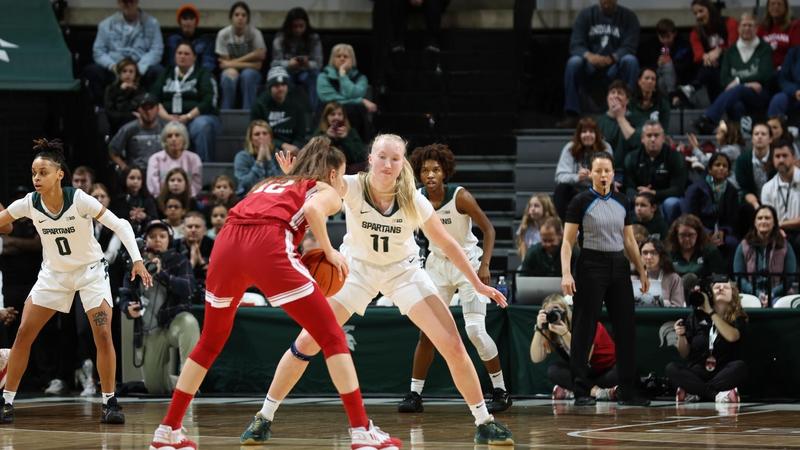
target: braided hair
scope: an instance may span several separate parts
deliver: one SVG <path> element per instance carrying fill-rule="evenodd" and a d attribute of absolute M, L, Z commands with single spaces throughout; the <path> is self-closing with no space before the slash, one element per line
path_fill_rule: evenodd
<path fill-rule="evenodd" d="M 71 177 L 64 153 L 64 149 L 63 142 L 59 139 L 53 139 L 49 140 L 43 137 L 33 140 L 33 149 L 35 153 L 34 159 L 44 159 L 49 161 L 58 166 L 58 169 L 63 171 L 65 175 L 63 179 L 69 180 Z"/>

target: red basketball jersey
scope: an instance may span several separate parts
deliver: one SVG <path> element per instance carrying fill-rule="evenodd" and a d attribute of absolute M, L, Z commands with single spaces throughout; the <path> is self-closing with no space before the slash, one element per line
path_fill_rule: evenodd
<path fill-rule="evenodd" d="M 307 226 L 302 208 L 306 200 L 315 194 L 318 190 L 316 180 L 306 179 L 276 179 L 263 184 L 250 193 L 246 197 L 230 210 L 226 223 L 239 224 L 262 224 L 276 220 L 286 223 L 293 233 L 295 245 L 299 245 L 305 233 Z"/>

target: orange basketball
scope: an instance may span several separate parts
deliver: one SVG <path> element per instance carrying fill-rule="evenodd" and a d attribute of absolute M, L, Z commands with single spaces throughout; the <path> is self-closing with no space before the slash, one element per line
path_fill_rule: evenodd
<path fill-rule="evenodd" d="M 302 255 L 301 260 L 308 269 L 310 273 L 316 281 L 324 295 L 329 297 L 335 294 L 340 290 L 344 283 L 344 279 L 340 280 L 336 267 L 329 262 L 326 258 L 323 250 L 319 249 L 311 249 Z"/>

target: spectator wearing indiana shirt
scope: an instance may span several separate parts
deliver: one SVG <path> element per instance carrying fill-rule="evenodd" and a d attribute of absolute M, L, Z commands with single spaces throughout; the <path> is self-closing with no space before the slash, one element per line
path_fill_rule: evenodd
<path fill-rule="evenodd" d="M 103 101 L 105 87 L 115 79 L 115 67 L 125 56 L 135 61 L 143 83 L 146 87 L 151 85 L 164 70 L 160 63 L 163 51 L 163 40 L 158 19 L 140 10 L 138 0 L 117 0 L 119 11 L 100 22 L 93 46 L 93 63 L 84 68 L 84 76 L 88 82 L 88 86 L 94 102 L 100 106 Z"/>
<path fill-rule="evenodd" d="M 661 203 L 663 216 L 668 223 L 681 213 L 681 203 L 687 180 L 687 176 L 682 154 L 671 150 L 665 142 L 665 134 L 660 122 L 651 120 L 643 124 L 642 137 L 642 148 L 629 154 L 625 159 L 624 187 L 628 198 L 633 200 L 639 192 L 651 192 L 655 197 L 657 202 Z"/>
<path fill-rule="evenodd" d="M 720 82 L 724 90 L 698 120 L 693 125 L 700 134 L 711 134 L 719 121 L 726 112 L 729 119 L 738 120 L 745 115 L 766 106 L 770 102 L 769 86 L 774 74 L 772 59 L 772 50 L 769 44 L 755 35 L 755 18 L 749 12 L 741 15 L 738 32 L 739 37 L 734 46 L 723 53 L 720 71 Z"/>
<path fill-rule="evenodd" d="M 564 108 L 567 117 L 557 125 L 573 129 L 581 112 L 580 101 L 581 91 L 586 84 L 586 79 L 600 74 L 609 80 L 620 78 L 626 82 L 629 88 L 633 88 L 639 69 L 639 63 L 635 56 L 638 46 L 640 34 L 639 20 L 634 12 L 617 4 L 617 0 L 599 0 L 597 4 L 584 9 L 578 15 L 573 26 L 570 42 L 570 56 L 566 66 L 564 78 L 565 99 Z"/>
<path fill-rule="evenodd" d="M 197 8 L 192 4 L 184 4 L 176 11 L 176 18 L 180 31 L 169 36 L 166 41 L 166 55 L 167 66 L 173 66 L 175 63 L 174 55 L 178 45 L 183 41 L 190 42 L 196 53 L 199 65 L 208 71 L 213 72 L 216 68 L 216 56 L 214 52 L 214 41 L 213 37 L 207 34 L 201 34 L 197 32 L 200 21 L 200 14 Z"/>
<path fill-rule="evenodd" d="M 773 51 L 773 65 L 776 70 L 780 69 L 790 48 L 800 45 L 800 21 L 792 19 L 790 10 L 788 0 L 768 0 L 767 5 L 767 13 L 757 29 L 757 35 L 763 40 L 770 44 Z"/>
<path fill-rule="evenodd" d="M 296 151 L 303 145 L 306 126 L 303 108 L 295 102 L 287 98 L 289 77 L 288 72 L 283 67 L 277 66 L 270 69 L 267 79 L 267 91 L 261 95 L 251 111 L 251 120 L 259 119 L 266 121 L 272 129 L 275 148 L 287 151 Z"/>

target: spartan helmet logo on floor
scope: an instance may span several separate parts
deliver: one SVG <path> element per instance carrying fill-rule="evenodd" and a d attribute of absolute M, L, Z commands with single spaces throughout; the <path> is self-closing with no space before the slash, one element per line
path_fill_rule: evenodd
<path fill-rule="evenodd" d="M 350 333 L 354 331 L 355 327 L 354 325 L 344 325 L 342 328 L 345 334 L 347 345 L 350 351 L 353 352 L 357 343 L 355 337 Z"/>
<path fill-rule="evenodd" d="M 659 333 L 660 347 L 666 347 L 672 346 L 677 348 L 677 336 L 675 332 L 674 327 L 675 321 L 669 321 L 662 324 L 659 329 Z"/>

